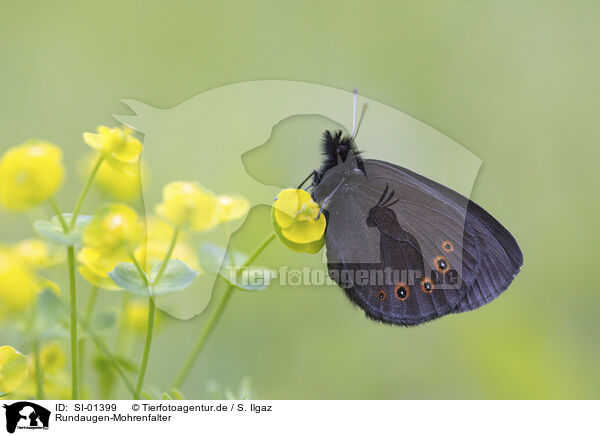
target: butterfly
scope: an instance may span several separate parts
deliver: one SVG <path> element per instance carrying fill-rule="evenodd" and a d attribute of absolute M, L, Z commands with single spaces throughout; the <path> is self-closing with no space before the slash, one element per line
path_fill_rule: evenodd
<path fill-rule="evenodd" d="M 305 181 L 312 179 L 312 196 L 328 219 L 325 237 L 329 275 L 370 318 L 389 324 L 408 326 L 418 325 L 445 315 L 473 310 L 492 301 L 508 288 L 523 264 L 523 255 L 514 237 L 493 217 L 476 203 L 447 187 L 403 167 L 376 159 L 363 159 L 355 143 L 357 129 L 350 135 L 343 135 L 341 131 L 325 131 L 322 140 L 324 160 L 320 169 L 313 172 Z"/>

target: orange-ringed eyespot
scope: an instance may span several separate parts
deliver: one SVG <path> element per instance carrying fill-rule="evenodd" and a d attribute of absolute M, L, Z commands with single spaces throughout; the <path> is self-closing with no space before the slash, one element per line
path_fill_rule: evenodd
<path fill-rule="evenodd" d="M 406 300 L 409 296 L 410 294 L 410 290 L 409 286 L 403 283 L 398 283 L 395 287 L 394 289 L 394 293 L 397 299 L 401 301 L 402 301 Z"/>
<path fill-rule="evenodd" d="M 421 290 L 426 293 L 430 293 L 433 291 L 434 287 L 433 282 L 428 278 L 424 278 L 421 282 L 420 287 L 421 285 Z"/>

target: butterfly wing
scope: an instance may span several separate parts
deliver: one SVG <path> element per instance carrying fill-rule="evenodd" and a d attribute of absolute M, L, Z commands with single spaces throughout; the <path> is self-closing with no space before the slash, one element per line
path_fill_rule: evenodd
<path fill-rule="evenodd" d="M 331 276 L 345 289 L 348 296 L 372 318 L 393 324 L 414 325 L 451 313 L 472 310 L 493 300 L 509 286 L 522 264 L 522 254 L 515 240 L 505 228 L 479 206 L 452 190 L 402 167 L 375 160 L 364 160 L 366 178 L 351 178 L 327 204 L 328 224 L 326 237 L 328 264 Z M 372 280 L 357 281 L 355 271 L 374 269 L 422 271 L 422 277 L 388 279 L 383 284 Z M 407 290 L 408 296 L 402 299 L 397 293 L 399 285 Z M 321 195 L 316 188 L 316 200 Z"/>

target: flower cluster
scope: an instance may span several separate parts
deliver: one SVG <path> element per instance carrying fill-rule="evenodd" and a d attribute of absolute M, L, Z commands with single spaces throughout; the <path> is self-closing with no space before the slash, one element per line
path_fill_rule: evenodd
<path fill-rule="evenodd" d="M 52 219 L 35 221 L 34 228 L 43 239 L 26 239 L 16 243 L 0 244 L 0 322 L 10 322 L 16 346 L 28 354 L 23 354 L 11 346 L 0 346 L 0 397 L 29 398 L 77 399 L 80 395 L 80 374 L 86 341 L 92 338 L 99 352 L 93 360 L 103 395 L 109 396 L 116 378 L 120 375 L 136 400 L 141 397 L 156 318 L 155 296 L 189 289 L 199 273 L 216 273 L 230 285 L 224 298 L 228 298 L 233 289 L 256 291 L 267 287 L 245 285 L 233 277 L 222 275 L 222 264 L 246 268 L 276 236 L 288 247 L 297 252 L 317 253 L 324 245 L 326 222 L 320 207 L 307 192 L 299 189 L 285 189 L 278 194 L 272 209 L 273 233 L 251 254 L 236 253 L 227 256 L 226 250 L 215 246 L 206 250 L 199 250 L 194 240 L 219 226 L 228 233 L 228 222 L 242 219 L 249 211 L 249 200 L 238 194 L 219 195 L 195 181 L 173 181 L 162 187 L 162 198 L 148 217 L 132 206 L 141 193 L 142 145 L 131 129 L 99 126 L 96 133 L 84 132 L 83 141 L 95 151 L 80 165 L 87 179 L 71 213 L 62 213 L 54 198 L 66 178 L 60 147 L 45 141 L 31 140 L 8 149 L 0 159 L 0 206 L 13 211 L 25 211 L 47 202 L 54 212 Z M 122 311 L 98 314 L 99 322 L 94 315 L 98 289 L 123 291 Z M 140 366 L 127 360 L 128 349 L 121 339 L 125 330 L 133 339 L 145 335 L 143 356 Z M 61 263 L 67 263 L 69 293 L 61 293 L 58 285 L 44 276 Z M 96 207 L 92 215 L 81 214 L 86 196 L 92 186 L 111 201 Z M 76 272 L 89 283 L 89 299 L 84 318 L 79 318 Z M 116 355 L 108 352 L 102 338 L 102 329 L 119 326 Z M 124 371 L 137 372 L 138 380 L 134 390 Z M 63 337 L 70 335 L 70 360 L 65 352 Z M 163 396 L 183 398 L 176 389 Z M 66 365 L 71 360 L 70 374 Z M 72 312 L 67 318 L 66 307 Z"/>

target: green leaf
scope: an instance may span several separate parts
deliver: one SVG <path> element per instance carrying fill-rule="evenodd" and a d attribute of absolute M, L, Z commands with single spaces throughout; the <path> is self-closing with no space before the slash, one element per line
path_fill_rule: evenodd
<path fill-rule="evenodd" d="M 162 398 L 164 400 L 173 400 L 173 398 L 167 393 L 163 393 Z"/>
<path fill-rule="evenodd" d="M 62 319 L 66 314 L 63 303 L 55 293 L 47 289 L 38 295 L 36 305 L 36 315 L 35 322 L 36 330 L 41 331 L 46 331 Z"/>
<path fill-rule="evenodd" d="M 191 269 L 185 262 L 175 259 L 171 259 L 168 263 L 157 285 L 150 287 L 152 291 L 152 295 L 160 295 L 177 292 L 188 288 L 199 273 Z M 108 274 L 117 285 L 134 294 L 148 296 L 148 288 L 140 275 L 140 272 L 133 263 L 123 262 L 116 265 L 114 269 Z M 144 273 L 147 281 L 151 283 L 156 280 L 157 276 L 162 264 L 162 261 L 153 267 L 149 276 Z"/>
<path fill-rule="evenodd" d="M 85 215 L 79 215 L 76 220 L 74 228 L 65 234 L 65 232 L 57 216 L 52 217 L 50 221 L 40 220 L 34 222 L 34 228 L 38 234 L 48 241 L 61 245 L 68 246 L 80 244 L 83 231 L 93 217 Z M 70 223 L 72 214 L 68 213 L 64 213 L 62 216 L 66 223 Z"/>
<path fill-rule="evenodd" d="M 25 335 L 28 341 L 45 339 L 58 338 L 64 337 L 65 331 L 61 324 L 65 320 L 68 313 L 65 309 L 64 305 L 56 294 L 49 289 L 38 294 L 36 302 L 33 308 L 33 314 L 32 321 Z"/>
<path fill-rule="evenodd" d="M 153 293 L 155 295 L 160 295 L 168 293 L 171 293 L 183 290 L 190 286 L 199 273 L 193 270 L 183 261 L 176 259 L 169 260 L 165 269 L 157 284 L 152 287 Z M 155 282 L 159 271 L 162 265 L 162 261 L 153 267 L 150 274 L 151 281 Z"/>
<path fill-rule="evenodd" d="M 133 263 L 123 262 L 117 264 L 113 270 L 108 273 L 109 277 L 119 286 L 126 290 L 136 294 L 144 295 L 148 296 L 148 289 L 144 280 L 141 276 L 139 271 Z M 146 280 L 149 280 L 145 272 Z"/>
<path fill-rule="evenodd" d="M 254 267 L 242 270 L 238 269 L 232 269 L 227 271 L 222 270 L 219 274 L 224 280 L 242 290 L 252 292 L 263 291 L 267 289 L 271 281 L 275 275 L 275 271 L 264 268 Z"/>

